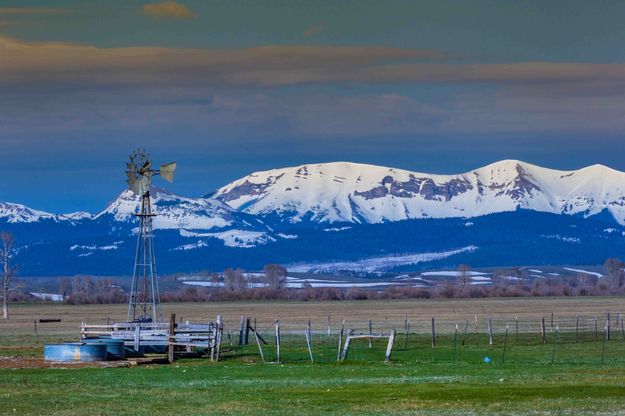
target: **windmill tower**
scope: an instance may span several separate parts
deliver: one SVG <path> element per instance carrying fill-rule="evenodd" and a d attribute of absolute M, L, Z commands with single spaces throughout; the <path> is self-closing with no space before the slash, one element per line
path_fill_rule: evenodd
<path fill-rule="evenodd" d="M 159 175 L 168 182 L 172 182 L 176 166 L 176 162 L 163 165 L 157 170 L 152 169 L 148 154 L 142 148 L 131 153 L 126 172 L 129 189 L 141 197 L 140 210 L 136 215 L 140 221 L 140 225 L 138 233 L 135 259 L 128 310 L 128 321 L 158 322 L 163 320 L 156 268 L 153 239 L 153 231 L 152 218 L 157 215 L 152 212 L 150 197 L 150 189 L 153 176 Z"/>

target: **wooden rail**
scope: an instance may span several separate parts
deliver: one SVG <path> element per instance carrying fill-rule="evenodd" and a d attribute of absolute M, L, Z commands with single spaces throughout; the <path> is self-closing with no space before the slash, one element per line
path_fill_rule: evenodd
<path fill-rule="evenodd" d="M 223 323 L 220 315 L 216 321 L 204 324 L 192 323 L 175 323 L 175 314 L 173 313 L 169 322 L 149 323 L 126 322 L 94 325 L 83 322 L 81 326 L 81 339 L 105 336 L 124 341 L 124 345 L 130 347 L 139 353 L 146 347 L 160 347 L 167 350 L 169 361 L 174 362 L 177 353 L 183 348 L 187 351 L 197 350 L 206 351 L 211 361 L 218 361 L 223 329 Z"/>

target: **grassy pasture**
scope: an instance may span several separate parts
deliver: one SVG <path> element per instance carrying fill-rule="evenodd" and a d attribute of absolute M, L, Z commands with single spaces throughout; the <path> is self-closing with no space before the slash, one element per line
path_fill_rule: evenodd
<path fill-rule="evenodd" d="M 12 320 L 0 323 L 0 414 L 118 415 L 201 414 L 243 415 L 330 414 L 342 415 L 429 414 L 625 414 L 625 343 L 618 330 L 604 348 L 602 340 L 582 342 L 558 342 L 554 353 L 551 332 L 544 344 L 537 334 L 508 335 L 504 357 L 504 334 L 498 330 L 491 347 L 483 331 L 458 336 L 454 347 L 454 333 L 441 333 L 433 350 L 428 333 L 412 333 L 406 342 L 399 326 L 407 313 L 412 321 L 425 321 L 433 316 L 442 321 L 461 321 L 474 316 L 521 316 L 535 321 L 554 312 L 555 316 L 602 315 L 609 310 L 616 314 L 625 304 L 620 298 L 550 299 L 527 299 L 436 300 L 368 302 L 183 304 L 165 305 L 166 310 L 191 321 L 211 319 L 220 312 L 227 323 L 236 328 L 241 314 L 256 316 L 259 328 L 271 325 L 276 317 L 285 322 L 285 327 L 303 328 L 308 318 L 324 326 L 329 314 L 333 321 L 364 322 L 369 319 L 399 327 L 392 363 L 383 364 L 385 341 L 379 340 L 369 349 L 366 341 L 354 343 L 346 362 L 339 364 L 335 362 L 338 345 L 334 336 L 328 337 L 319 332 L 313 335 L 313 352 L 320 363 L 312 364 L 306 361 L 306 347 L 302 336 L 286 331 L 283 337 L 282 364 L 262 364 L 255 343 L 242 347 L 225 345 L 222 363 L 210 364 L 204 359 L 183 359 L 172 365 L 154 365 L 125 368 L 77 368 L 67 365 L 50 368 L 18 368 L 20 361 L 41 357 L 42 343 L 60 340 L 76 340 L 81 320 L 93 323 L 124 319 L 124 306 L 15 305 Z M 35 338 L 33 321 L 41 316 L 62 318 L 61 324 L 40 324 Z M 268 361 L 276 359 L 269 330 L 265 353 Z M 482 360 L 487 356 L 493 360 L 488 365 Z"/>

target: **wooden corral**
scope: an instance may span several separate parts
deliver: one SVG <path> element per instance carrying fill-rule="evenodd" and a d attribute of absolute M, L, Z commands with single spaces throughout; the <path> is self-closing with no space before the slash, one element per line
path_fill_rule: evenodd
<path fill-rule="evenodd" d="M 218 361 L 221 342 L 221 336 L 223 332 L 223 323 L 219 315 L 215 322 L 209 322 L 205 324 L 191 323 L 176 323 L 176 314 L 172 314 L 169 322 L 125 322 L 95 325 L 82 322 L 81 327 L 81 339 L 97 337 L 108 337 L 123 340 L 125 346 L 132 348 L 135 352 L 141 352 L 147 348 L 160 349 L 168 353 L 169 362 L 174 362 L 177 353 L 184 349 L 185 352 L 198 351 L 206 351 L 212 361 Z"/>

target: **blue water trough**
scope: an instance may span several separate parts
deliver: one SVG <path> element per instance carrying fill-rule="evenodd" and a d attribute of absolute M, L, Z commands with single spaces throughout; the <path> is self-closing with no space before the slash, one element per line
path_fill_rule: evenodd
<path fill-rule="evenodd" d="M 108 356 L 107 351 L 107 345 L 104 343 L 91 343 L 78 342 L 74 343 L 54 344 L 48 344 L 44 345 L 44 361 L 67 362 L 83 362 L 106 361 Z"/>
<path fill-rule="evenodd" d="M 96 338 L 86 338 L 81 341 L 89 345 L 98 344 L 102 344 L 106 345 L 107 356 L 108 360 L 115 360 L 124 359 L 126 356 L 126 350 L 123 340 L 107 337 L 100 337 Z"/>

